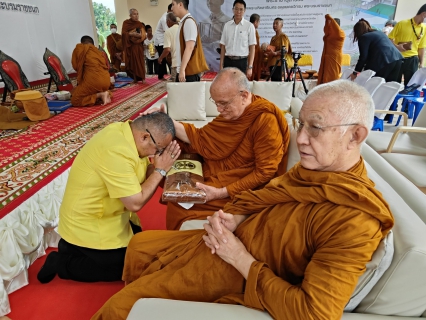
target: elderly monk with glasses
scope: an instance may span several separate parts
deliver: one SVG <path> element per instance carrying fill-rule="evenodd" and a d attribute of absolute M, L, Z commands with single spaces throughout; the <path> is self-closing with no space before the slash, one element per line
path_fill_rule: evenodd
<path fill-rule="evenodd" d="M 341 319 L 343 311 L 374 252 L 393 226 L 394 220 L 388 205 L 367 175 L 367 171 L 360 150 L 372 126 L 375 108 L 371 96 L 365 89 L 350 81 L 338 80 L 315 88 L 310 92 L 301 109 L 296 141 L 301 161 L 286 173 L 272 180 L 263 189 L 245 191 L 238 195 L 221 210 L 213 214 L 204 225 L 204 230 L 174 231 L 148 231 L 135 235 L 128 246 L 123 276 L 128 285 L 112 297 L 92 319 L 125 319 L 133 305 L 139 298 L 160 298 L 180 300 L 237 304 L 268 312 L 272 318 L 301 320 L 314 319 Z"/>
<path fill-rule="evenodd" d="M 251 94 L 247 77 L 239 70 L 235 68 L 225 68 L 219 72 L 212 84 L 210 89 L 211 99 L 215 103 L 220 114 L 211 122 L 200 129 L 191 124 L 174 121 L 176 136 L 182 143 L 183 153 L 196 153 L 202 156 L 204 160 L 203 164 L 204 184 L 197 183 L 197 187 L 205 191 L 207 195 L 207 202 L 203 204 L 196 204 L 188 210 L 176 203 L 168 202 L 166 223 L 169 230 L 178 230 L 185 220 L 204 219 L 218 210 L 244 190 L 253 190 L 261 188 L 270 180 L 286 171 L 287 163 L 287 151 L 290 137 L 288 125 L 281 110 L 276 106 L 262 97 Z"/>
<path fill-rule="evenodd" d="M 110 124 L 90 139 L 80 151 L 72 165 L 61 207 L 58 231 L 61 236 L 58 246 L 58 252 L 50 252 L 44 265 L 38 274 L 38 280 L 43 283 L 51 282 L 58 273 L 59 278 L 85 282 L 106 281 L 119 281 L 122 276 L 126 248 L 133 234 L 142 230 L 136 213 L 149 201 L 166 173 L 180 154 L 180 148 L 176 141 L 172 141 L 176 135 L 172 119 L 164 113 L 153 113 L 130 121 Z"/>

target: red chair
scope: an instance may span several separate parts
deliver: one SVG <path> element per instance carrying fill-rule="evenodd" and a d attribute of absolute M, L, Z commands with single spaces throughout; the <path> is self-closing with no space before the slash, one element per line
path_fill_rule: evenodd
<path fill-rule="evenodd" d="M 56 83 L 57 91 L 70 91 L 74 88 L 65 69 L 60 59 L 52 52 L 51 52 L 47 47 L 43 56 L 43 59 L 47 67 L 48 71 L 43 74 L 47 75 L 50 74 L 50 77 L 47 91 L 49 94 L 51 88 L 52 80 Z"/>
<path fill-rule="evenodd" d="M 1 77 L 0 82 L 4 82 L 5 85 L 3 93 L 2 102 L 5 102 L 8 90 L 10 92 L 15 90 L 22 89 L 31 88 L 31 87 L 27 78 L 23 72 L 18 62 L 9 56 L 4 53 L 5 52 L 0 51 L 0 73 Z"/>

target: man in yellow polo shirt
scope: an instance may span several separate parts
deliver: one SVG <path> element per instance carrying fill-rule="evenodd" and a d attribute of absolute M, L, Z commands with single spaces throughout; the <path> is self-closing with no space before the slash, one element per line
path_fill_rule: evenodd
<path fill-rule="evenodd" d="M 402 79 L 402 75 L 404 75 L 404 85 L 406 86 L 414 74 L 423 64 L 424 49 L 426 46 L 426 25 L 423 23 L 426 18 L 426 3 L 419 10 L 416 16 L 410 19 L 401 21 L 397 23 L 389 35 L 389 37 L 394 43 L 403 56 L 403 62 L 398 79 L 399 83 Z"/>
<path fill-rule="evenodd" d="M 175 133 L 173 122 L 169 116 L 163 113 L 154 113 L 140 117 L 133 121 L 114 123 L 109 125 L 98 133 L 83 147 L 72 165 L 60 211 L 60 217 L 58 231 L 62 238 L 58 245 L 58 252 L 50 252 L 44 265 L 38 274 L 38 280 L 43 283 L 51 282 L 57 273 L 60 278 L 86 282 L 103 281 L 117 281 L 121 279 L 126 248 L 134 233 L 130 220 L 134 223 L 133 228 L 142 231 L 135 226 L 140 223 L 136 214 L 150 199 L 161 181 L 180 153 L 179 145 L 174 141 Z M 148 157 L 154 159 L 151 165 Z"/>

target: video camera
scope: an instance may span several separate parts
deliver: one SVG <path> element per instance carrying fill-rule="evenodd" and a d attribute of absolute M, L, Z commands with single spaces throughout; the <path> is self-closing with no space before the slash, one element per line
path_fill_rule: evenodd
<path fill-rule="evenodd" d="M 296 62 L 300 59 L 302 55 L 304 55 L 303 53 L 297 52 L 292 52 L 292 56 L 294 61 Z"/>

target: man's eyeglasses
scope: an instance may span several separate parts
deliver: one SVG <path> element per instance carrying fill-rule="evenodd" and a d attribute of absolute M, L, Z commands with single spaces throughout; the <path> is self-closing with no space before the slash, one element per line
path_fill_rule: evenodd
<path fill-rule="evenodd" d="M 324 129 L 326 128 L 343 126 L 347 126 L 358 125 L 358 123 L 345 124 L 333 125 L 324 126 L 314 125 L 312 126 L 303 122 L 302 123 L 299 119 L 295 119 L 295 128 L 298 134 L 302 131 L 303 128 L 305 128 L 308 135 L 312 137 L 318 137 L 321 131 L 325 131 Z"/>
<path fill-rule="evenodd" d="M 228 106 L 233 102 L 235 98 L 243 92 L 244 91 L 239 91 L 231 100 L 225 103 L 219 102 L 215 102 L 210 96 L 209 100 L 213 103 L 219 108 L 223 109 L 223 111 L 224 111 L 228 110 Z"/>
<path fill-rule="evenodd" d="M 164 151 L 165 148 L 159 148 L 159 147 L 154 139 L 152 135 L 148 129 L 145 129 L 149 134 L 153 142 L 154 143 L 157 150 L 158 151 L 154 154 L 159 155 L 161 155 Z"/>

